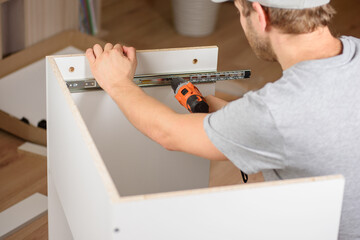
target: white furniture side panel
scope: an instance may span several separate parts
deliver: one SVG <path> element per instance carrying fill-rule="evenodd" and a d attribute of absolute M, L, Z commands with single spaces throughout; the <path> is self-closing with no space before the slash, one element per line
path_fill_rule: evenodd
<path fill-rule="evenodd" d="M 137 52 L 137 58 L 138 64 L 135 75 L 162 74 L 172 73 L 199 72 L 211 72 L 217 70 L 217 65 L 218 47 L 211 47 L 209 48 L 190 48 L 166 50 L 140 51 Z M 84 55 L 78 55 L 70 57 L 68 56 L 55 58 L 57 64 L 64 80 L 75 80 L 87 78 L 93 78 L 90 69 L 88 61 Z"/>
<path fill-rule="evenodd" d="M 233 240 L 243 239 L 260 240 L 268 239 L 285 240 L 336 240 L 338 235 L 344 184 L 344 178 L 339 178 L 325 181 L 315 181 L 299 182 L 291 184 L 274 184 L 273 186 L 259 187 L 244 186 L 244 188 L 225 190 L 180 196 L 167 196 L 146 200 L 122 202 L 117 205 L 116 213 L 118 230 L 114 235 L 114 239 L 128 240 L 133 239 L 181 240 L 186 239 L 199 239 L 216 240 L 220 239 Z"/>
<path fill-rule="evenodd" d="M 90 137 L 87 133 L 86 128 L 72 100 L 64 82 L 56 78 L 60 75 L 51 56 L 47 61 L 47 88 L 48 144 L 48 173 L 52 178 L 67 220 L 74 238 L 75 239 L 109 239 L 111 224 L 110 205 L 111 193 L 116 194 L 116 189 L 112 185 L 111 179 L 106 182 L 107 173 L 102 172 L 102 166 L 99 161 L 100 157 Z M 49 221 L 49 225 L 54 224 Z M 105 177 L 101 175 L 105 173 Z"/>
<path fill-rule="evenodd" d="M 144 135 L 131 125 L 113 100 L 103 91 L 91 91 L 93 92 L 73 93 L 72 96 L 81 114 L 112 177 L 118 189 L 120 196 L 138 195 L 208 187 L 210 166 L 210 161 L 185 153 L 166 150 L 161 146 Z M 188 111 L 175 99 L 173 91 L 170 86 L 157 87 L 143 88 L 146 93 L 180 113 L 188 114 Z M 198 84 L 197 86 L 204 95 L 215 94 L 215 83 L 210 84 Z"/>
<path fill-rule="evenodd" d="M 62 206 L 50 173 L 48 173 L 48 236 L 50 240 L 72 240 L 73 238 L 69 225 L 67 220 Z"/>
<path fill-rule="evenodd" d="M 40 120 L 46 119 L 46 63 L 45 58 L 38 61 L 0 79 L 0 109 L 5 112 L 19 119 L 26 117 L 32 125 L 36 126 Z M 68 47 L 53 54 L 67 54 L 82 53 L 83 51 L 73 47 Z"/>

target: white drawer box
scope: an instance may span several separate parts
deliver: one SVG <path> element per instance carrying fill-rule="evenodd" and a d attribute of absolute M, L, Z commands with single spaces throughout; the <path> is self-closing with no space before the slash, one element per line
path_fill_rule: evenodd
<path fill-rule="evenodd" d="M 131 125 L 108 95 L 102 91 L 90 91 L 78 93 L 70 93 L 64 80 L 92 78 L 86 58 L 82 55 L 47 56 L 47 107 L 48 133 L 49 234 L 51 239 L 182 239 L 337 239 L 340 218 L 344 180 L 341 176 L 334 176 L 212 188 L 208 188 L 210 161 L 183 153 L 167 151 L 140 133 Z M 214 47 L 204 48 L 173 49 L 137 52 L 139 65 L 136 74 L 151 74 L 216 71 L 218 49 Z M 143 88 L 147 93 L 179 112 L 186 112 L 176 100 L 170 86 Z M 215 84 L 198 85 L 203 95 L 214 94 Z"/>

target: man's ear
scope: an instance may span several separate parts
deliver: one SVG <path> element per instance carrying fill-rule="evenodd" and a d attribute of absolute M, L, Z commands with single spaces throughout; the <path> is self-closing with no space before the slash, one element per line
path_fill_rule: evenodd
<path fill-rule="evenodd" d="M 266 29 L 268 25 L 268 18 L 267 14 L 261 5 L 257 2 L 253 2 L 252 5 L 253 9 L 254 9 L 258 16 L 258 20 L 262 31 L 266 31 Z"/>

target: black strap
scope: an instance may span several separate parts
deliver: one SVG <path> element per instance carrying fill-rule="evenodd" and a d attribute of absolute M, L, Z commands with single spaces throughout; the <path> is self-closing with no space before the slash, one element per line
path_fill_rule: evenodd
<path fill-rule="evenodd" d="M 247 184 L 248 179 L 248 175 L 243 172 L 240 170 L 242 177 L 242 178 L 245 184 L 246 182 Z"/>

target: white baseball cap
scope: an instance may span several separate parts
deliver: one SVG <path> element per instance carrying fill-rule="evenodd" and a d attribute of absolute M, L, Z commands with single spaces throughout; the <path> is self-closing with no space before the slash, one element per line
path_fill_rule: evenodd
<path fill-rule="evenodd" d="M 331 1 L 329 0 L 246 0 L 252 2 L 257 2 L 264 6 L 269 7 L 287 9 L 303 9 L 316 7 L 324 5 L 329 3 Z M 219 3 L 228 1 L 232 1 L 230 0 L 212 0 L 212 2 Z"/>

